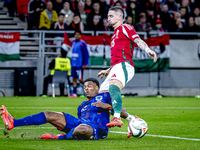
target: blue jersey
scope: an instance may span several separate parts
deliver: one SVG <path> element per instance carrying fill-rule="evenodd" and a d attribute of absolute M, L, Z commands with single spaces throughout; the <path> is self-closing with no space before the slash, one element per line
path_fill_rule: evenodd
<path fill-rule="evenodd" d="M 77 40 L 79 41 L 74 40 L 76 41 L 73 41 L 72 46 L 72 54 L 71 63 L 71 67 L 81 67 L 86 65 L 89 66 L 89 54 L 88 52 L 86 43 L 82 40 Z"/>
<path fill-rule="evenodd" d="M 108 109 L 103 109 L 99 107 L 93 106 L 92 103 L 100 102 L 102 103 L 106 103 L 111 105 L 111 98 L 109 92 L 104 92 L 106 93 L 100 93 L 96 95 L 96 96 L 91 99 L 87 101 L 82 102 L 79 106 L 78 109 L 78 118 L 82 119 L 83 120 L 87 121 L 87 120 L 95 124 L 100 128 L 103 130 L 106 130 L 108 133 L 108 126 L 107 128 L 106 124 L 109 123 L 110 113 Z"/>

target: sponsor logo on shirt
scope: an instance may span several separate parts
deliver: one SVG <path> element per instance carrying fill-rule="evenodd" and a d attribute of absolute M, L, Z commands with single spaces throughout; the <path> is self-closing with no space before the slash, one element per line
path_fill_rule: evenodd
<path fill-rule="evenodd" d="M 116 74 L 113 74 L 111 77 L 111 78 L 116 77 Z"/>
<path fill-rule="evenodd" d="M 117 103 L 115 99 L 112 103 L 113 104 Z"/>

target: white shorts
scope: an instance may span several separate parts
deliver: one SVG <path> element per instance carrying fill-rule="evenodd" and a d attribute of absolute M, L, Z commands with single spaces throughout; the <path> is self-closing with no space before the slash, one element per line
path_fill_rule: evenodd
<path fill-rule="evenodd" d="M 125 84 L 131 80 L 133 78 L 135 71 L 133 66 L 126 62 L 123 62 L 119 63 L 113 66 L 110 71 L 107 77 L 103 83 L 101 85 L 99 91 L 109 90 L 109 83 L 111 79 L 116 79 L 120 81 L 123 85 L 124 88 L 125 86 Z"/>

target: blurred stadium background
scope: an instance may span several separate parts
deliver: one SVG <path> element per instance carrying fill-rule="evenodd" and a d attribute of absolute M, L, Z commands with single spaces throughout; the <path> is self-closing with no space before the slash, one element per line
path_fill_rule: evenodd
<path fill-rule="evenodd" d="M 23 6 L 26 8 L 18 7 L 21 1 L 19 0 L 14 1 L 14 14 L 10 13 L 3 0 L 0 0 L 0 33 L 13 33 L 20 32 L 19 60 L 11 60 L 1 59 L 0 64 L 0 96 L 12 96 L 16 95 L 21 96 L 38 96 L 42 93 L 43 81 L 44 77 L 49 74 L 48 66 L 50 61 L 59 55 L 59 49 L 61 45 L 52 44 L 55 39 L 54 36 L 50 37 L 49 34 L 64 34 L 65 31 L 58 31 L 54 32 L 46 30 L 27 30 L 28 8 L 28 0 Z M 166 32 L 158 30 L 153 27 L 149 32 L 138 31 L 138 34 L 145 40 L 154 37 L 162 36 L 166 34 L 170 34 L 169 45 L 170 52 L 169 57 L 169 67 L 163 70 L 158 68 L 153 71 L 142 71 L 136 72 L 135 76 L 121 92 L 126 96 L 155 96 L 159 95 L 168 96 L 191 96 L 200 95 L 200 32 L 189 32 L 185 30 L 173 30 Z M 84 79 L 88 77 L 95 77 L 100 70 L 107 68 L 106 47 L 104 47 L 101 56 L 104 62 L 100 65 L 92 65 L 85 70 Z M 82 34 L 89 35 L 101 35 L 106 34 L 111 35 L 114 31 L 92 31 L 84 30 Z M 189 6 L 191 10 L 190 15 L 192 16 L 194 8 L 194 5 L 200 7 L 198 2 L 188 0 L 187 8 Z M 149 9 L 150 0 L 142 1 L 137 0 L 136 4 L 140 3 L 142 7 L 145 6 Z M 73 30 L 67 30 L 70 40 L 73 40 Z M 166 47 L 162 51 L 162 45 L 160 45 L 157 54 L 161 54 L 165 51 Z M 177 0 L 176 3 L 179 8 L 181 8 L 183 4 Z M 160 1 L 156 1 L 157 6 L 166 1 Z M 56 89 L 57 96 L 59 93 L 59 89 L 57 84 Z M 184 28 L 187 29 L 188 25 L 186 19 Z M 65 37 L 60 37 L 61 44 Z M 51 88 L 49 88 L 49 93 L 51 96 Z M 125 1 L 128 6 L 130 1 Z M 90 54 L 94 53 L 91 48 Z M 99 79 L 100 83 L 104 81 Z M 156 19 L 159 19 L 157 14 Z M 137 59 L 135 55 L 133 57 Z M 98 53 L 98 46 L 97 51 Z"/>

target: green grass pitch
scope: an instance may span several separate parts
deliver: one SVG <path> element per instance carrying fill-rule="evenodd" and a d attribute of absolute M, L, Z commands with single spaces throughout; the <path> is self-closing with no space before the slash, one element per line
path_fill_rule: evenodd
<path fill-rule="evenodd" d="M 150 149 L 155 150 L 200 150 L 200 99 L 194 98 L 175 98 L 171 98 L 163 97 L 165 98 L 145 97 L 141 98 L 135 97 L 125 97 L 123 100 L 123 105 L 130 114 L 136 115 L 146 121 L 148 125 L 148 133 L 142 138 L 127 138 L 125 132 L 127 132 L 127 121 L 123 119 L 124 126 L 120 128 L 117 127 L 111 128 L 107 138 L 103 140 L 89 141 L 58 140 L 42 140 L 37 138 L 46 133 L 52 133 L 57 134 L 62 133 L 52 126 L 53 125 L 48 124 L 37 126 L 32 126 L 18 127 L 10 131 L 9 132 L 9 138 L 6 138 L 3 133 L 4 129 L 3 119 L 0 120 L 0 150 L 21 150 L 26 149 L 33 150 L 52 150 L 73 149 L 82 150 L 86 149 L 93 150 L 97 149 L 100 150 L 104 149 L 117 150 L 131 149 L 135 150 L 139 149 L 144 150 Z M 16 116 L 16 119 L 41 112 L 46 110 L 69 113 L 76 116 L 78 105 L 87 98 L 78 98 L 58 97 L 54 98 L 50 97 L 45 98 L 39 97 L 0 97 L 0 105 L 5 105 L 12 116 Z M 119 132 L 121 133 L 114 133 Z"/>

